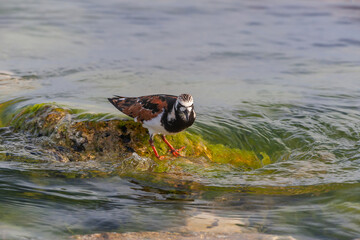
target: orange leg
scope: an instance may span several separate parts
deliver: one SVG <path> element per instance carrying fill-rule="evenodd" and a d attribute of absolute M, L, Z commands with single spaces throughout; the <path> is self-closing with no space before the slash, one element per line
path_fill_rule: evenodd
<path fill-rule="evenodd" d="M 186 147 L 184 146 L 179 149 L 176 149 L 169 143 L 165 137 L 165 135 L 161 135 L 163 140 L 169 147 L 172 154 L 177 157 L 181 156 L 179 152 L 180 151 L 184 149 Z"/>
<path fill-rule="evenodd" d="M 149 143 L 152 148 L 155 155 L 158 159 L 162 159 L 165 157 L 163 156 L 159 156 L 159 155 L 154 144 L 153 137 L 154 136 L 150 136 Z"/>

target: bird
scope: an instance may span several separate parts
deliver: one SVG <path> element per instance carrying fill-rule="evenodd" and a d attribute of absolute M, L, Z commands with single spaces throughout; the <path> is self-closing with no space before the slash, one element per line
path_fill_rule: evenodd
<path fill-rule="evenodd" d="M 160 134 L 162 139 L 170 149 L 171 153 L 176 157 L 182 156 L 178 153 L 186 147 L 175 149 L 167 140 L 165 136 L 166 135 L 179 133 L 192 125 L 196 118 L 193 97 L 189 94 L 181 94 L 178 96 L 163 94 L 157 94 L 153 95 L 136 97 L 131 97 L 115 96 L 112 98 L 108 98 L 109 102 L 113 104 L 116 108 L 125 114 L 133 118 L 135 122 L 140 122 L 144 128 L 147 128 L 150 136 L 149 143 L 152 148 L 155 155 L 158 159 L 162 159 L 165 157 L 159 155 L 154 144 L 154 137 L 156 134 Z"/>

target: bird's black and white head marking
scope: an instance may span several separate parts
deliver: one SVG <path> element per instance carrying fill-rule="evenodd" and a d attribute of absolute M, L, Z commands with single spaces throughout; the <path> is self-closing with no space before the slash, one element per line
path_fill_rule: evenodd
<path fill-rule="evenodd" d="M 193 102 L 193 98 L 191 95 L 187 94 L 181 94 L 177 99 L 176 103 L 175 104 L 175 110 L 178 116 L 184 121 L 188 122 L 191 117 L 195 117 L 194 114 L 196 113 L 192 110 L 194 110 Z"/>

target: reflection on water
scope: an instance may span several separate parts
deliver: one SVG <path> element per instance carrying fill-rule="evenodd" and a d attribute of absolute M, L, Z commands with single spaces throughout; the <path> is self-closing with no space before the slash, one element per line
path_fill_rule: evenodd
<path fill-rule="evenodd" d="M 176 94 L 189 91 L 194 97 L 198 114 L 197 124 L 189 130 L 199 133 L 212 142 L 269 154 L 274 163 L 259 169 L 244 172 L 226 165 L 198 172 L 193 180 L 179 180 L 162 174 L 120 175 L 114 170 L 113 162 L 59 163 L 51 160 L 47 152 L 38 147 L 35 138 L 4 128 L 0 128 L 0 236 L 4 238 L 60 239 L 68 235 L 110 231 L 150 231 L 176 229 L 195 224 L 198 219 L 218 219 L 241 231 L 251 231 L 293 236 L 299 239 L 352 239 L 360 235 L 359 229 L 360 133 L 360 90 L 358 86 L 360 69 L 360 4 L 355 1 L 255 1 L 210 1 L 204 2 L 182 1 L 101 1 L 33 1 L 13 0 L 0 3 L 0 46 L 7 46 L 0 49 L 0 104 L 10 100 L 23 100 L 22 104 L 45 102 L 55 102 L 95 112 L 118 113 L 107 103 L 106 98 L 114 94 L 133 96 L 155 93 Z"/>
<path fill-rule="evenodd" d="M 14 73 L 6 71 L 1 71 L 0 69 L 0 100 L 4 100 L 6 99 L 10 96 L 12 96 L 16 97 L 19 91 L 27 91 L 32 90 L 38 85 L 36 81 L 33 80 L 37 79 L 35 75 L 30 75 L 16 76 Z"/>

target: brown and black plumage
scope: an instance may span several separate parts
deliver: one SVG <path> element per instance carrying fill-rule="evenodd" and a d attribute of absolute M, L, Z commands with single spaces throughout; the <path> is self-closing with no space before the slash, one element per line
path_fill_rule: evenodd
<path fill-rule="evenodd" d="M 153 138 L 155 134 L 161 134 L 163 140 L 169 147 L 174 156 L 180 156 L 179 151 L 173 148 L 170 143 L 166 140 L 165 135 L 178 133 L 189 127 L 194 123 L 196 116 L 194 109 L 193 100 L 192 96 L 188 94 L 182 94 L 178 96 L 160 94 L 156 95 L 153 95 L 137 97 L 124 97 L 118 96 L 108 99 L 116 108 L 128 116 L 133 117 L 135 121 L 143 123 L 141 125 L 149 130 L 150 138 L 149 142 L 157 158 L 161 158 L 158 153 L 154 145 Z"/>

